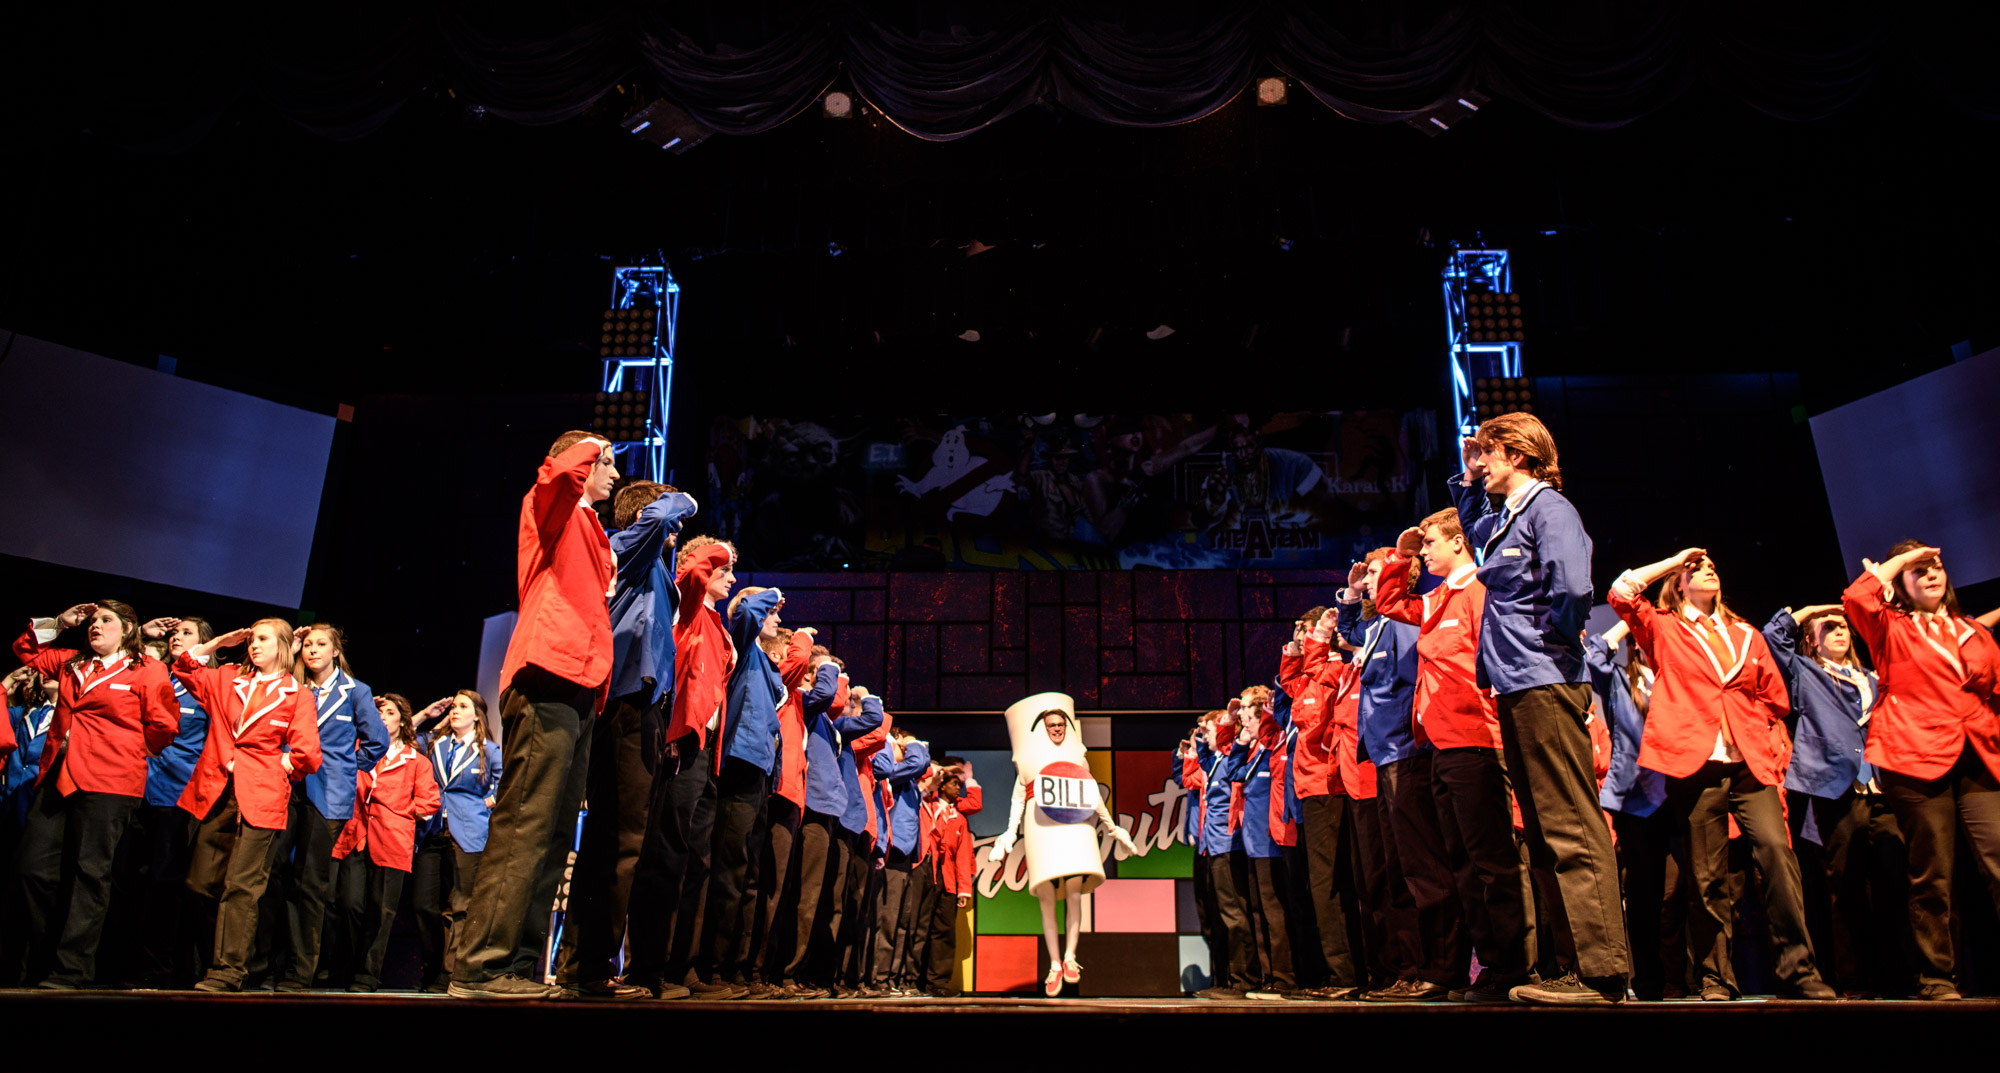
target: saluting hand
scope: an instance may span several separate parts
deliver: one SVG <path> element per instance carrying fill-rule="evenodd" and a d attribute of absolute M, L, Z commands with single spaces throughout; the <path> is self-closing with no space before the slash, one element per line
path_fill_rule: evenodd
<path fill-rule="evenodd" d="M 1485 473 L 1485 467 L 1482 461 L 1484 452 L 1476 437 L 1464 437 L 1461 443 L 1461 452 L 1466 476 L 1473 480 L 1483 480 Z"/>
<path fill-rule="evenodd" d="M 76 627 L 94 616 L 99 607 L 94 603 L 87 602 L 75 605 L 61 613 L 57 618 L 58 623 L 65 628 Z"/>
<path fill-rule="evenodd" d="M 1399 555 L 1405 558 L 1414 558 L 1422 549 L 1424 537 L 1422 531 L 1414 526 L 1404 530 L 1397 539 L 1396 550 Z"/>
<path fill-rule="evenodd" d="M 143 624 L 141 628 L 142 636 L 148 639 L 163 639 L 179 625 L 180 619 L 171 617 L 158 617 Z"/>

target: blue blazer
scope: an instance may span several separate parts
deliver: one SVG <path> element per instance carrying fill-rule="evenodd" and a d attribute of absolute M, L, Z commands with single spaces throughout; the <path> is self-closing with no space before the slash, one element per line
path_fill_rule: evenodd
<path fill-rule="evenodd" d="M 1270 796 L 1273 790 L 1270 766 L 1271 751 L 1260 747 L 1254 742 L 1247 746 L 1249 752 L 1244 761 L 1233 770 L 1233 780 L 1243 785 L 1243 817 L 1231 847 L 1244 850 L 1249 857 L 1262 859 L 1281 856 L 1281 848 L 1271 836 L 1269 820 Z"/>
<path fill-rule="evenodd" d="M 806 806 L 809 811 L 831 816 L 845 816 L 851 803 L 850 786 L 854 797 L 859 795 L 858 777 L 850 751 L 842 745 L 879 727 L 883 718 L 880 702 L 872 696 L 848 709 L 850 713 L 835 719 L 827 714 L 838 687 L 839 667 L 831 662 L 821 666 L 803 700 L 806 719 L 805 753 L 807 769 Z"/>
<path fill-rule="evenodd" d="M 175 738 L 161 753 L 148 759 L 149 768 L 143 803 L 149 806 L 176 806 L 206 744 L 208 714 L 196 697 L 176 675 L 171 681 L 179 708 L 180 726 Z"/>
<path fill-rule="evenodd" d="M 873 772 L 879 780 L 887 780 L 891 788 L 891 803 L 884 829 L 892 832 L 892 848 L 915 858 L 920 831 L 918 810 L 922 806 L 918 782 L 930 765 L 930 757 L 927 745 L 913 739 L 906 745 L 904 760 L 899 764 L 893 761 L 893 749 L 886 747 L 874 755 L 872 762 Z"/>
<path fill-rule="evenodd" d="M 1197 757 L 1206 779 L 1201 808 L 1201 823 L 1196 849 L 1199 854 L 1207 856 L 1228 854 L 1234 847 L 1234 837 L 1228 826 L 1231 784 L 1236 781 L 1237 770 L 1244 765 L 1248 752 L 1247 746 L 1236 745 L 1226 754 L 1210 749 L 1204 740 L 1197 736 L 1196 745 Z"/>
<path fill-rule="evenodd" d="M 881 699 L 871 695 L 861 703 L 862 714 L 855 725 L 860 728 L 853 734 L 841 733 L 836 743 L 840 774 L 844 788 L 845 804 L 840 815 L 840 824 L 843 829 L 854 834 L 866 832 L 871 802 L 864 799 L 858 775 L 858 769 L 852 742 L 869 731 L 879 727 L 884 717 Z"/>
<path fill-rule="evenodd" d="M 780 590 L 773 588 L 744 598 L 728 623 L 737 654 L 737 664 L 726 687 L 727 718 L 719 755 L 749 762 L 770 776 L 778 763 L 778 708 L 785 699 L 786 688 L 780 670 L 757 643 L 762 621 L 783 597 Z"/>
<path fill-rule="evenodd" d="M 1448 483 L 1470 545 L 1479 552 L 1478 578 L 1487 590 L 1478 647 L 1477 685 L 1504 694 L 1546 685 L 1588 682 L 1581 639 L 1595 597 L 1590 568 L 1593 546 L 1573 505 L 1556 490 L 1539 482 L 1527 488 L 1516 511 L 1496 513 L 1482 487 L 1463 487 L 1455 478 Z"/>
<path fill-rule="evenodd" d="M 344 820 L 352 817 L 356 798 L 357 770 L 371 770 L 387 751 L 390 741 L 369 686 L 336 667 L 323 692 L 315 691 L 322 759 L 320 767 L 303 780 L 307 797 L 323 818 Z"/>
<path fill-rule="evenodd" d="M 668 493 L 641 509 L 631 526 L 613 533 L 609 538 L 617 563 L 616 583 L 609 603 L 614 653 L 609 697 L 616 698 L 646 691 L 646 705 L 654 704 L 672 686 L 675 651 L 672 628 L 677 594 L 667 560 L 668 537 L 679 533 L 686 518 L 698 509 L 692 497 L 682 493 Z"/>
<path fill-rule="evenodd" d="M 468 853 L 482 853 L 487 840 L 491 810 L 485 805 L 485 799 L 497 794 L 502 770 L 502 753 L 499 745 L 490 741 L 482 741 L 485 769 L 482 777 L 471 750 L 451 747 L 456 744 L 448 732 L 419 738 L 419 750 L 429 758 L 441 793 L 442 809 L 428 821 L 418 821 L 417 840 L 418 846 L 440 830 L 447 830 L 459 848 Z"/>
<path fill-rule="evenodd" d="M 1638 767 L 1636 761 L 1642 736 L 1644 720 L 1621 672 L 1612 661 L 1610 649 L 1599 635 L 1592 634 L 1585 644 L 1585 655 L 1593 688 L 1602 702 L 1612 742 L 1610 767 L 1598 800 L 1602 808 L 1641 818 L 1652 815 L 1666 799 L 1666 777 L 1658 772 Z"/>
<path fill-rule="evenodd" d="M 1795 719 L 1794 750 L 1785 787 L 1824 799 L 1837 799 L 1873 777 L 1873 768 L 1865 761 L 1866 721 L 1883 693 L 1873 672 L 1859 671 L 1866 690 L 1852 680 L 1838 677 L 1815 659 L 1798 653 L 1799 629 L 1788 610 L 1779 610 L 1762 631 L 1784 678 L 1790 697 L 1792 714 Z M 1817 836 L 1816 827 L 1808 836 Z"/>
<path fill-rule="evenodd" d="M 1413 691 L 1419 675 L 1419 627 L 1380 616 L 1363 623 L 1359 601 L 1341 602 L 1340 633 L 1357 651 L 1350 657 L 1361 660 L 1359 714 L 1359 735 L 1363 758 L 1382 766 L 1409 757 L 1419 749 L 1412 727 Z"/>
<path fill-rule="evenodd" d="M 0 817 L 18 827 L 25 823 L 34 793 L 34 784 L 48 729 L 53 719 L 54 707 L 51 703 L 33 707 L 9 706 L 8 714 L 17 744 L 16 750 L 7 757 L 0 778 Z"/>

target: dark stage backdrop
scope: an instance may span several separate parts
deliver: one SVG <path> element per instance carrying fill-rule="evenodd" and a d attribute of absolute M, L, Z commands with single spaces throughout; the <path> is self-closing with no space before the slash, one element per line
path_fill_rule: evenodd
<path fill-rule="evenodd" d="M 983 415 L 927 418 L 827 418 L 715 417 L 709 424 L 706 508 L 694 525 L 735 541 L 746 569 L 805 570 L 1343 568 L 1430 509 L 1426 464 L 1438 456 L 1437 420 L 1430 410 L 1344 412 L 1285 412 L 1267 417 L 1242 414 Z"/>

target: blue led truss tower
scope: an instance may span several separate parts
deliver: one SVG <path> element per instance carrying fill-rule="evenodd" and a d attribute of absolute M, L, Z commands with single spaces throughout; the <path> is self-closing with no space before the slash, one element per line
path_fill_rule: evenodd
<path fill-rule="evenodd" d="M 650 345 L 620 348 L 626 353 L 610 353 L 603 357 L 602 389 L 606 392 L 639 391 L 646 393 L 648 410 L 642 431 L 636 438 L 622 438 L 614 443 L 624 474 L 660 482 L 667 482 L 666 458 L 680 289 L 666 264 L 619 266 L 613 269 L 610 310 L 658 310 L 657 320 L 651 323 Z"/>
<path fill-rule="evenodd" d="M 1517 303 L 1506 304 L 1513 296 L 1510 259 L 1507 250 L 1454 248 L 1443 272 L 1443 292 L 1446 314 L 1448 352 L 1452 373 L 1455 421 L 1461 437 L 1475 432 L 1481 419 L 1502 409 L 1478 401 L 1480 385 L 1502 379 L 1519 381 L 1523 376 L 1521 334 Z M 1514 316 L 1493 317 L 1497 305 L 1502 314 L 1512 307 Z"/>

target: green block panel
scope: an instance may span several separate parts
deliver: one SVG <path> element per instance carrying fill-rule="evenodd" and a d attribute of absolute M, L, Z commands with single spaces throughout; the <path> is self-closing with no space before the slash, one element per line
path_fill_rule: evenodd
<path fill-rule="evenodd" d="M 1177 841 L 1168 849 L 1155 848 L 1143 856 L 1113 862 L 1117 878 L 1191 878 L 1193 874 L 1194 856 L 1193 848 L 1187 844 Z"/>
<path fill-rule="evenodd" d="M 992 898 L 980 898 L 976 900 L 974 923 L 978 935 L 1041 935 L 1042 927 L 1039 899 L 1025 890 L 1017 892 L 1002 887 Z M 1059 931 L 1065 926 L 1065 905 L 1059 901 L 1056 907 L 1057 924 Z"/>

